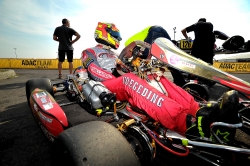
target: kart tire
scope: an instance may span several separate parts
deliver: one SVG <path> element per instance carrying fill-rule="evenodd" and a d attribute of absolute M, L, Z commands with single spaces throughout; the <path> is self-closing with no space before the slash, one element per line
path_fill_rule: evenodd
<path fill-rule="evenodd" d="M 245 42 L 245 40 L 242 36 L 236 35 L 237 36 L 233 36 L 227 39 L 222 45 L 224 49 L 231 50 L 236 50 L 243 46 Z"/>
<path fill-rule="evenodd" d="M 217 83 L 215 81 L 207 80 L 209 79 L 205 79 L 199 78 L 202 80 L 200 82 L 203 84 L 208 85 L 206 86 L 211 87 L 215 85 Z"/>
<path fill-rule="evenodd" d="M 213 81 L 209 81 L 208 84 L 209 87 L 211 87 L 215 85 L 217 83 Z"/>
<path fill-rule="evenodd" d="M 186 83 L 182 88 L 192 95 L 195 99 L 197 101 L 208 101 L 210 96 L 209 97 L 209 92 L 207 86 L 201 84 L 193 83 Z"/>
<path fill-rule="evenodd" d="M 31 79 L 26 82 L 26 95 L 28 104 L 30 105 L 30 96 L 34 89 L 35 90 L 37 88 L 42 89 L 46 91 L 52 95 L 54 98 L 53 86 L 50 79 L 46 78 L 37 78 L 35 79 Z"/>
<path fill-rule="evenodd" d="M 70 128 L 59 134 L 57 140 L 58 145 L 62 148 L 69 158 L 68 160 L 72 162 L 75 166 L 90 165 L 101 165 L 118 166 L 116 165 L 123 166 L 127 165 L 129 166 L 140 165 L 139 159 L 134 152 L 130 145 L 126 139 L 115 127 L 108 123 L 101 121 L 90 121 Z"/>

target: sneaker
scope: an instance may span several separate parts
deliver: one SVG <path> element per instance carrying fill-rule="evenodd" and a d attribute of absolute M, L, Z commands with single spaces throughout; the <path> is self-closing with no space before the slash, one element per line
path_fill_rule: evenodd
<path fill-rule="evenodd" d="M 200 108 L 197 112 L 196 115 L 197 119 L 196 120 L 196 126 L 201 137 L 209 137 L 213 139 L 216 143 L 216 141 L 213 137 L 210 132 L 210 127 L 213 122 L 222 122 L 231 124 L 235 124 L 239 123 L 238 113 L 239 99 L 238 92 L 234 90 L 232 90 L 223 94 L 216 104 L 216 102 L 213 102 L 210 106 L 209 104 Z M 216 126 L 213 128 L 213 132 L 217 135 L 220 140 L 226 143 L 231 143 L 231 142 L 234 138 L 236 132 L 235 128 L 226 127 L 222 126 Z"/>
<path fill-rule="evenodd" d="M 211 115 L 216 113 L 217 112 L 218 114 L 219 107 L 219 103 L 215 101 L 210 101 L 206 103 L 199 103 L 200 109 L 197 111 L 196 116 L 196 117 L 201 116 L 213 116 Z M 215 114 L 214 116 L 216 116 Z"/>
<path fill-rule="evenodd" d="M 219 107 L 220 121 L 227 123 L 231 123 L 233 124 L 238 123 L 238 113 L 239 101 L 239 97 L 238 92 L 234 90 L 230 90 L 222 95 L 222 97 L 218 100 L 220 100 Z"/>
<path fill-rule="evenodd" d="M 186 121 L 187 129 L 185 133 L 185 136 L 189 139 L 195 139 L 200 138 L 200 139 L 208 141 L 211 135 L 210 132 L 210 124 L 212 123 L 208 118 L 207 116 L 198 116 L 197 118 L 190 116 L 192 115 L 187 115 Z M 211 139 L 210 141 L 212 141 Z"/>

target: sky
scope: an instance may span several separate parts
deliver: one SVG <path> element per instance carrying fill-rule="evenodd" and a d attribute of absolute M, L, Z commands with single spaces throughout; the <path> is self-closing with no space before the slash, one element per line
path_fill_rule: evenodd
<path fill-rule="evenodd" d="M 214 30 L 218 30 L 223 32 L 229 36 L 239 35 L 244 37 L 245 41 L 250 40 L 250 0 L 69 0 L 0 0 L 0 58 L 25 58 L 29 59 L 33 58 L 40 59 L 56 59 L 58 50 L 58 42 L 53 40 L 53 33 L 55 28 L 62 25 L 62 18 L 69 18 L 71 27 L 79 33 L 81 37 L 74 45 L 74 59 L 80 58 L 82 51 L 87 48 L 95 46 L 96 42 L 94 38 L 94 32 L 98 22 L 105 22 L 114 23 L 120 31 L 122 39 L 120 46 L 117 52 L 121 52 L 124 47 L 125 41 L 134 34 L 151 25 L 159 25 L 166 29 L 171 38 L 177 40 L 185 38 L 181 33 L 182 29 L 198 21 L 199 18 L 206 18 L 207 22 L 211 22 L 214 26 Z M 224 42 L 218 39 L 215 43 L 219 46 Z M 191 32 L 187 34 L 194 40 L 194 34 Z M 176 33 L 174 33 L 173 27 L 176 27 Z"/>

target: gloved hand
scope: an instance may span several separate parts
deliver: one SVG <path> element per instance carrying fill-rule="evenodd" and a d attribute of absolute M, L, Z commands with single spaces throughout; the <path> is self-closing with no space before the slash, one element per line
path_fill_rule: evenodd
<path fill-rule="evenodd" d="M 193 40 L 191 39 L 193 38 L 189 37 L 188 36 L 187 41 L 191 42 Z"/>

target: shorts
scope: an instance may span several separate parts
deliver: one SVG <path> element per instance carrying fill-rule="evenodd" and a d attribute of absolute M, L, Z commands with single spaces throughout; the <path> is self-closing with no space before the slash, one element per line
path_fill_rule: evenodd
<path fill-rule="evenodd" d="M 65 54 L 67 54 L 67 61 L 69 62 L 73 62 L 73 50 L 59 50 L 58 57 L 59 55 L 58 60 L 59 58 L 59 62 L 64 62 L 65 58 Z"/>

